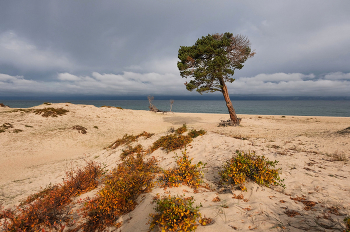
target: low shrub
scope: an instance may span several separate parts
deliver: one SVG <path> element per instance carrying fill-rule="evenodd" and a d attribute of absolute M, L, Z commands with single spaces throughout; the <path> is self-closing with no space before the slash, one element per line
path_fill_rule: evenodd
<path fill-rule="evenodd" d="M 63 223 L 69 223 L 70 219 L 70 209 L 66 206 L 72 201 L 71 198 L 96 188 L 98 183 L 97 179 L 102 175 L 103 171 L 100 165 L 90 161 L 84 168 L 67 172 L 63 184 L 51 186 L 36 194 L 31 195 L 14 210 L 8 210 L 0 212 L 1 217 L 6 219 L 3 225 L 5 231 L 44 231 L 44 228 L 48 228 L 51 230 L 56 230 L 64 228 Z"/>
<path fill-rule="evenodd" d="M 35 109 L 33 112 L 36 114 L 42 115 L 42 117 L 56 117 L 64 115 L 68 112 L 70 111 L 62 108 L 58 108 L 48 107 L 50 108 L 39 109 Z"/>
<path fill-rule="evenodd" d="M 191 164 L 192 159 L 189 159 L 189 157 L 186 153 L 186 150 L 185 150 L 182 157 L 177 157 L 176 155 L 176 167 L 168 170 L 164 170 L 163 175 L 160 179 L 160 181 L 164 183 L 162 187 L 177 187 L 181 184 L 187 185 L 191 187 L 198 188 L 202 181 L 203 174 L 200 169 L 204 167 L 206 165 L 201 162 L 196 163 L 198 164 Z"/>
<path fill-rule="evenodd" d="M 178 128 L 179 129 L 177 129 L 174 131 L 178 134 L 182 134 L 187 131 L 187 127 L 186 124 L 183 124 L 183 126 Z"/>
<path fill-rule="evenodd" d="M 167 153 L 174 150 L 183 148 L 188 144 L 192 142 L 192 138 L 188 136 L 186 136 L 179 134 L 172 134 L 164 136 L 163 136 L 153 143 L 152 147 L 150 148 L 151 152 L 152 152 L 158 149 L 159 148 L 163 148 L 165 149 Z"/>
<path fill-rule="evenodd" d="M 115 221 L 122 215 L 131 211 L 135 208 L 137 197 L 142 193 L 150 191 L 153 185 L 154 172 L 158 172 L 158 170 L 154 156 L 146 162 L 143 159 L 142 155 L 137 155 L 137 157 L 129 156 L 115 169 L 109 174 L 107 176 L 105 180 L 103 189 L 100 190 L 95 198 L 86 198 L 82 212 L 82 216 L 88 220 L 82 225 L 83 231 L 96 231 L 94 230 L 103 231 L 108 226 L 114 225 Z"/>
<path fill-rule="evenodd" d="M 127 147 L 127 149 L 122 151 L 121 156 L 120 154 L 121 159 L 125 159 L 128 156 L 136 153 L 137 154 L 141 154 L 143 152 L 143 148 L 141 144 L 139 144 L 134 147 L 130 146 Z"/>
<path fill-rule="evenodd" d="M 230 159 L 226 163 L 219 172 L 222 181 L 237 185 L 242 189 L 240 190 L 246 190 L 244 183 L 246 179 L 250 179 L 260 185 L 263 185 L 268 187 L 273 184 L 274 185 L 279 185 L 285 187 L 282 183 L 284 181 L 279 178 L 279 169 L 273 169 L 278 162 L 279 161 L 271 161 L 267 160 L 264 156 L 259 156 L 254 153 L 245 153 L 240 151 L 236 151 L 237 156 Z"/>
<path fill-rule="evenodd" d="M 157 225 L 161 231 L 194 231 L 198 226 L 196 219 L 200 217 L 200 213 L 198 212 L 199 206 L 193 207 L 194 202 L 193 197 L 185 198 L 177 196 L 178 197 L 172 196 L 174 197 L 168 196 L 170 197 L 165 197 L 156 200 L 156 205 L 155 209 L 157 213 L 155 214 L 150 214 L 151 218 L 150 225 L 150 231 L 154 229 Z"/>
<path fill-rule="evenodd" d="M 123 137 L 123 138 L 117 140 L 109 146 L 107 148 L 115 149 L 121 145 L 126 144 L 128 145 L 129 144 L 135 141 L 140 137 L 142 136 L 146 138 L 149 138 L 154 135 L 153 133 L 149 133 L 144 131 L 144 132 L 138 135 L 134 136 L 135 135 L 131 135 L 125 134 Z"/>
<path fill-rule="evenodd" d="M 206 134 L 206 131 L 204 130 L 198 130 L 200 131 L 195 130 L 191 130 L 188 134 L 188 136 L 192 137 L 190 138 L 195 138 L 202 135 Z"/>

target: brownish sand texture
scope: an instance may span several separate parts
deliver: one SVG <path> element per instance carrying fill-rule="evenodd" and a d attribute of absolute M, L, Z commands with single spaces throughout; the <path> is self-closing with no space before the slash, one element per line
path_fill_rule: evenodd
<path fill-rule="evenodd" d="M 241 125 L 236 127 L 218 127 L 219 120 L 228 120 L 228 115 L 217 114 L 171 113 L 166 114 L 132 110 L 63 103 L 48 105 L 41 105 L 30 109 L 41 109 L 47 107 L 62 108 L 69 111 L 64 115 L 56 117 L 42 117 L 42 115 L 10 108 L 0 107 L 0 201 L 6 207 L 13 207 L 28 196 L 39 191 L 49 185 L 62 182 L 65 172 L 73 168 L 84 166 L 90 160 L 102 163 L 110 170 L 120 162 L 120 154 L 125 147 L 120 147 L 114 150 L 104 149 L 125 134 L 138 134 L 146 131 L 156 135 L 148 139 L 141 139 L 137 142 L 144 147 L 148 147 L 161 136 L 167 134 L 172 127 L 177 128 L 186 123 L 188 128 L 203 129 L 207 131 L 205 135 L 197 137 L 187 148 L 187 153 L 195 164 L 200 161 L 207 164 L 204 170 L 204 179 L 214 190 L 202 189 L 198 192 L 186 186 L 165 189 L 156 188 L 138 199 L 139 204 L 132 212 L 118 219 L 124 222 L 117 231 L 148 231 L 149 213 L 154 213 L 153 197 L 158 193 L 162 195 L 177 195 L 194 196 L 196 206 L 201 204 L 201 214 L 214 219 L 215 223 L 208 226 L 199 226 L 196 231 L 328 231 L 341 231 L 345 229 L 343 220 L 346 215 L 350 215 L 350 128 L 350 118 L 332 117 L 278 116 L 238 115 L 243 119 Z M 232 188 L 217 186 L 219 180 L 218 171 L 225 162 L 234 155 L 236 150 L 247 151 L 254 151 L 259 155 L 263 155 L 270 160 L 279 160 L 277 167 L 282 169 L 280 176 L 287 188 L 277 187 L 267 188 L 248 181 L 246 192 Z M 157 159 L 161 168 L 174 167 L 174 154 L 181 155 L 181 150 L 168 153 L 158 148 L 153 154 Z M 93 196 L 93 192 L 79 197 Z M 243 194 L 243 199 L 236 199 L 239 194 Z M 218 196 L 221 201 L 211 201 Z M 291 212 L 298 212 L 294 216 Z"/>

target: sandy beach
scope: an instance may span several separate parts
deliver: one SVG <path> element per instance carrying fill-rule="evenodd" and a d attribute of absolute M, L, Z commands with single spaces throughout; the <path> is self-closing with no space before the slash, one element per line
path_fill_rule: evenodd
<path fill-rule="evenodd" d="M 156 134 L 148 139 L 141 138 L 136 142 L 147 148 L 160 137 L 166 135 L 171 128 L 177 128 L 186 123 L 188 129 L 205 130 L 207 134 L 195 138 L 187 148 L 187 153 L 194 163 L 201 161 L 207 164 L 203 170 L 205 181 L 213 190 L 203 189 L 196 191 L 187 186 L 183 186 L 164 189 L 159 187 L 139 197 L 137 207 L 131 212 L 118 218 L 122 224 L 120 228 L 110 228 L 110 231 L 147 231 L 149 227 L 147 223 L 150 219 L 149 214 L 154 212 L 153 197 L 157 195 L 177 195 L 194 196 L 195 205 L 203 205 L 199 208 L 200 213 L 215 220 L 214 224 L 206 226 L 198 226 L 197 231 L 341 231 L 345 230 L 343 219 L 350 213 L 350 118 L 342 117 L 321 117 L 277 115 L 238 115 L 242 120 L 241 125 L 234 127 L 217 127 L 220 120 L 229 120 L 229 115 L 217 114 L 175 113 L 160 113 L 84 105 L 76 105 L 69 103 L 59 103 L 48 105 L 40 105 L 29 109 L 41 109 L 47 107 L 62 108 L 69 111 L 64 115 L 56 117 L 43 117 L 32 112 L 26 112 L 11 108 L 0 107 L 0 125 L 8 125 L 0 135 L 0 201 L 6 209 L 13 207 L 28 196 L 37 192 L 49 185 L 62 182 L 66 171 L 83 166 L 90 160 L 103 164 L 110 170 L 121 162 L 120 154 L 126 146 L 115 149 L 104 149 L 126 134 L 139 134 L 144 131 Z M 247 191 L 218 187 L 218 171 L 223 164 L 235 154 L 236 150 L 245 151 L 255 151 L 257 155 L 263 155 L 270 160 L 280 161 L 276 167 L 281 169 L 280 177 L 284 179 L 285 189 L 281 187 L 264 187 L 252 182 L 246 183 Z M 175 165 L 174 155 L 181 155 L 182 149 L 167 153 L 163 150 L 159 149 L 152 153 L 161 168 L 166 169 Z M 306 209 L 301 199 L 314 202 L 314 206 Z M 78 125 L 86 128 L 86 133 L 73 128 Z M 294 216 L 287 215 L 286 211 L 295 211 L 299 213 Z M 94 191 L 78 197 L 93 196 Z M 239 194 L 243 194 L 243 199 L 235 199 Z M 221 201 L 211 201 L 218 196 Z"/>

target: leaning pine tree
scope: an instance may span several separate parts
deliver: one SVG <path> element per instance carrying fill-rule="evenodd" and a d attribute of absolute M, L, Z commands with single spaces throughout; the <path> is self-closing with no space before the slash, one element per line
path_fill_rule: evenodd
<path fill-rule="evenodd" d="M 213 92 L 218 91 L 222 92 L 230 115 L 231 123 L 234 125 L 239 125 L 239 121 L 231 102 L 225 82 L 227 81 L 231 83 L 235 80 L 231 77 L 234 73 L 234 70 L 243 68 L 243 63 L 249 58 L 254 56 L 255 52 L 251 52 L 250 43 L 246 36 L 239 35 L 233 36 L 233 34 L 227 32 L 223 34 L 215 34 L 200 38 L 196 42 L 194 46 L 181 46 L 178 53 L 178 57 L 180 60 L 177 64 L 181 76 L 193 78 L 195 79 L 185 83 L 187 90 L 191 91 L 195 89 L 201 94 L 204 92 Z"/>

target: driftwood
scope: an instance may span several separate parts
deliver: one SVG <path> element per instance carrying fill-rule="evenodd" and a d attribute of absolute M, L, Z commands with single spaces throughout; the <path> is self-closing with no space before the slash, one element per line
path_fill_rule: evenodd
<path fill-rule="evenodd" d="M 149 107 L 150 111 L 155 112 L 162 112 L 163 114 L 167 112 L 168 111 L 163 111 L 158 109 L 157 107 L 152 104 L 152 102 L 154 99 L 154 97 L 152 96 L 148 96 L 149 103 Z"/>
<path fill-rule="evenodd" d="M 242 119 L 241 118 L 237 118 L 237 123 L 234 123 L 231 119 L 227 120 L 221 120 L 221 121 L 218 126 L 219 127 L 235 126 L 239 126 L 240 123 Z"/>

